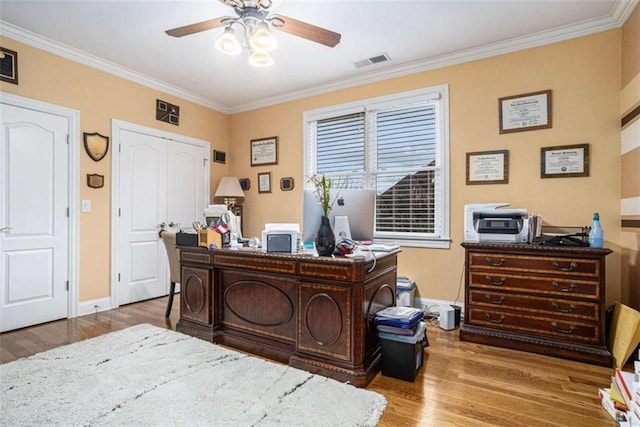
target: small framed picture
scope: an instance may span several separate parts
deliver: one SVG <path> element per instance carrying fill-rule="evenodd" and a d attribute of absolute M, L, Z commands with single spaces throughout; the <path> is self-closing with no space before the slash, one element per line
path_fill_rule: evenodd
<path fill-rule="evenodd" d="M 251 159 L 251 166 L 277 165 L 278 161 L 278 137 L 270 137 L 267 138 L 251 140 L 251 147 L 250 151 Z"/>
<path fill-rule="evenodd" d="M 258 173 L 258 192 L 261 193 L 270 193 L 271 191 L 271 172 L 266 172 L 264 173 Z"/>
<path fill-rule="evenodd" d="M 240 186 L 243 191 L 248 191 L 250 188 L 250 179 L 248 178 L 241 178 L 243 179 L 239 179 Z"/>
<path fill-rule="evenodd" d="M 0 80 L 4 81 L 9 83 L 18 84 L 18 56 L 17 52 L 7 49 L 3 47 L 0 47 Z"/>
<path fill-rule="evenodd" d="M 213 152 L 213 161 L 219 163 L 225 164 L 226 162 L 226 152 L 224 152 L 217 150 L 214 149 Z"/>
<path fill-rule="evenodd" d="M 293 190 L 294 186 L 294 181 L 293 177 L 284 177 L 286 178 L 281 178 L 280 183 L 280 187 L 281 191 L 289 191 Z"/>
<path fill-rule="evenodd" d="M 541 147 L 541 178 L 576 177 L 585 177 L 589 176 L 589 144 L 574 145 L 547 147 Z"/>

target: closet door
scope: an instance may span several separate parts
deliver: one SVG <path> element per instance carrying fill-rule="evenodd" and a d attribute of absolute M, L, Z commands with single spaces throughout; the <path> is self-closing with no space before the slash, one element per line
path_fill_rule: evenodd
<path fill-rule="evenodd" d="M 118 289 L 117 293 L 119 305 L 157 297 L 168 294 L 168 273 L 167 260 L 159 235 L 159 224 L 166 221 L 167 199 L 167 140 L 153 136 L 126 130 L 122 130 L 120 134 L 120 227 Z"/>
<path fill-rule="evenodd" d="M 170 283 L 166 253 L 158 234 L 162 223 L 174 225 L 174 229 L 191 227 L 192 223 L 203 218 L 206 174 L 204 152 L 208 148 L 132 130 L 121 129 L 120 134 L 120 211 L 120 228 L 118 287 L 118 305 L 168 295 Z"/>

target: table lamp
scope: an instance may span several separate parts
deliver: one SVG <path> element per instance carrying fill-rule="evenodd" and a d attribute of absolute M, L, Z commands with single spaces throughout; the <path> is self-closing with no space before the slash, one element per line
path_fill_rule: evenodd
<path fill-rule="evenodd" d="M 227 207 L 227 209 L 231 210 L 235 207 L 236 203 L 236 198 L 240 197 L 243 198 L 244 194 L 237 177 L 226 176 L 222 177 L 216 191 L 214 197 L 219 197 L 224 198 L 224 202 Z"/>

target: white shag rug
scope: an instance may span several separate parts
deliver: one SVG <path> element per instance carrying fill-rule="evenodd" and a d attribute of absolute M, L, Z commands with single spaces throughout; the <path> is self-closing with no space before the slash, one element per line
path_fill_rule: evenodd
<path fill-rule="evenodd" d="M 139 426 L 375 426 L 387 403 L 382 395 L 297 369 L 249 356 L 173 331 L 144 324 L 58 348 L 0 366 L 0 426 L 39 426 L 43 425 L 78 426 L 108 425 Z"/>

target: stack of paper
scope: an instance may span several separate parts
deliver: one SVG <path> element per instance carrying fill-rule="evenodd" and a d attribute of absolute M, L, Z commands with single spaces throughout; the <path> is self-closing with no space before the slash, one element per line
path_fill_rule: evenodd
<path fill-rule="evenodd" d="M 602 405 L 616 422 L 626 426 L 640 426 L 640 362 L 635 361 L 634 372 L 629 372 L 617 369 L 612 379 L 610 388 L 599 389 L 599 395 Z"/>
<path fill-rule="evenodd" d="M 388 307 L 376 313 L 376 316 L 373 322 L 378 326 L 385 326 L 402 329 L 411 329 L 422 319 L 423 315 L 422 311 L 418 308 L 398 306 L 391 307 Z M 384 332 L 391 332 L 389 329 Z"/>

